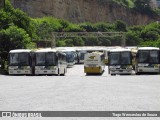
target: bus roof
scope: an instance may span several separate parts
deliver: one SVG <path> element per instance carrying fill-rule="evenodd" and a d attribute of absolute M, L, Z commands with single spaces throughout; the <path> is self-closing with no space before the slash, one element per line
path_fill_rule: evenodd
<path fill-rule="evenodd" d="M 88 53 L 85 55 L 91 55 L 95 54 L 99 55 L 103 55 L 105 53 L 99 52 L 91 52 L 93 53 Z"/>
<path fill-rule="evenodd" d="M 130 49 L 120 48 L 116 48 L 118 49 L 113 49 L 108 52 L 131 52 L 131 50 Z"/>
<path fill-rule="evenodd" d="M 75 52 L 75 50 L 70 48 L 68 49 L 57 49 L 57 51 L 64 52 Z"/>
<path fill-rule="evenodd" d="M 31 52 L 33 50 L 25 49 L 16 49 L 14 50 L 10 50 L 9 54 L 10 53 L 16 53 L 27 52 Z"/>
<path fill-rule="evenodd" d="M 55 49 L 47 48 L 45 49 L 41 49 L 34 51 L 37 52 L 56 52 L 56 50 Z"/>
<path fill-rule="evenodd" d="M 138 50 L 159 50 L 159 48 L 157 47 L 139 47 Z"/>

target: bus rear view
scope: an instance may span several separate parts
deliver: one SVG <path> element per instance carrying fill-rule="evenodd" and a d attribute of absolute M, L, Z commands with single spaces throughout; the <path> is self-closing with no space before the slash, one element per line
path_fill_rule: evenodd
<path fill-rule="evenodd" d="M 133 67 L 132 66 L 132 59 L 131 50 L 127 49 L 119 48 L 121 49 L 114 49 L 109 51 L 108 56 L 109 58 L 108 71 L 111 75 L 122 74 L 132 74 Z"/>
<path fill-rule="evenodd" d="M 153 47 L 142 47 L 138 48 L 138 50 L 136 58 L 137 62 L 136 60 L 135 71 L 136 74 L 145 73 L 158 73 L 160 72 L 160 68 L 159 63 L 160 57 L 159 52 L 159 48 Z"/>
<path fill-rule="evenodd" d="M 89 53 L 85 54 L 84 61 L 84 71 L 86 74 L 90 74 L 95 73 L 102 74 L 105 68 L 105 60 L 104 53 L 96 52 L 92 52 L 94 53 Z"/>

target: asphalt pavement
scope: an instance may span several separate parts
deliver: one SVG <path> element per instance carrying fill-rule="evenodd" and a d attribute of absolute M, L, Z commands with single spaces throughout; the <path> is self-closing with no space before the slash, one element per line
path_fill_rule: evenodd
<path fill-rule="evenodd" d="M 160 75 L 120 75 L 112 76 L 108 74 L 107 67 L 102 75 L 92 75 L 86 76 L 83 70 L 83 65 L 76 65 L 72 68 L 68 68 L 66 76 L 12 76 L 0 75 L 0 111 L 160 111 Z M 138 118 L 118 118 L 124 120 L 135 120 L 140 119 Z M 114 118 L 91 118 L 97 120 L 116 119 Z M 155 120 L 159 118 L 140 118 L 142 120 Z M 64 118 L 67 119 L 78 120 L 76 119 L 89 120 L 86 118 Z M 65 119 L 63 118 L 56 118 L 57 120 L 60 119 Z M 42 117 L 38 119 L 43 119 Z M 52 119 L 51 117 L 47 119 Z"/>

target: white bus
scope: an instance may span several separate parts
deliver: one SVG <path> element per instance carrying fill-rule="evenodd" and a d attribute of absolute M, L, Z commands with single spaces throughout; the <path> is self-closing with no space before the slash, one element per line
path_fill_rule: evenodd
<path fill-rule="evenodd" d="M 9 64 L 8 69 L 9 75 L 16 74 L 14 75 L 18 74 L 31 75 L 33 74 L 33 70 L 32 57 L 32 51 L 27 49 L 17 49 L 15 50 L 11 50 L 9 53 Z"/>
<path fill-rule="evenodd" d="M 61 52 L 57 52 L 56 50 L 52 49 L 43 49 L 35 51 L 35 75 L 39 75 L 43 74 L 44 75 L 54 75 L 52 74 L 61 75 L 65 75 L 65 74 L 67 71 L 67 65 L 66 58 L 66 54 Z"/>
<path fill-rule="evenodd" d="M 95 74 L 94 73 L 102 74 L 105 68 L 105 58 L 104 53 L 98 52 L 92 52 L 94 53 L 89 53 L 85 54 L 84 59 L 84 72 L 87 74 L 93 74 L 91 73 Z"/>
<path fill-rule="evenodd" d="M 64 49 L 60 49 L 58 50 L 57 48 L 57 51 L 67 54 L 66 55 L 67 67 L 73 67 L 75 65 L 76 61 L 76 51 L 72 49 L 66 49 L 68 48 Z"/>
<path fill-rule="evenodd" d="M 79 49 L 77 50 L 76 51 L 78 55 L 78 62 L 79 64 L 83 64 L 84 62 L 84 57 L 87 52 L 88 51 L 84 50 Z"/>
<path fill-rule="evenodd" d="M 108 53 L 108 59 L 109 57 L 108 66 L 108 70 L 109 74 L 113 75 L 120 74 L 132 74 L 133 67 L 132 64 L 132 57 L 131 50 L 129 49 L 122 48 L 118 48 L 116 49 L 110 50 Z"/>
<path fill-rule="evenodd" d="M 160 67 L 159 63 L 160 59 L 159 48 L 155 47 L 139 47 L 137 52 L 136 59 L 135 72 L 136 74 L 145 73 L 159 73 L 160 71 Z"/>

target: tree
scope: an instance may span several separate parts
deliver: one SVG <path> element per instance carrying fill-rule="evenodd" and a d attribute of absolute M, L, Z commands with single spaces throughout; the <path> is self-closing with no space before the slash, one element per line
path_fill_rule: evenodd
<path fill-rule="evenodd" d="M 150 0 L 135 0 L 134 5 L 135 3 L 135 8 L 138 10 L 143 10 L 150 9 Z"/>
<path fill-rule="evenodd" d="M 80 28 L 82 28 L 82 30 L 88 32 L 92 32 L 96 31 L 91 23 L 87 22 L 86 23 L 80 24 Z"/>
<path fill-rule="evenodd" d="M 122 21 L 118 20 L 117 22 L 116 20 L 115 26 L 115 30 L 122 32 L 126 32 L 127 31 L 126 27 L 127 27 L 125 23 Z"/>
<path fill-rule="evenodd" d="M 137 33 L 130 31 L 128 33 L 127 31 L 126 38 L 126 45 L 129 46 L 137 46 L 142 40 Z"/>
<path fill-rule="evenodd" d="M 74 46 L 73 41 L 73 39 L 67 39 L 65 40 L 66 46 L 70 47 Z"/>
<path fill-rule="evenodd" d="M 74 46 L 84 46 L 84 42 L 81 37 L 75 37 L 74 39 L 73 37 L 73 42 Z"/>
<path fill-rule="evenodd" d="M 59 47 L 65 47 L 66 45 L 65 41 L 63 40 L 59 40 L 56 42 L 56 46 Z"/>
<path fill-rule="evenodd" d="M 115 30 L 114 24 L 108 23 L 95 23 L 97 24 L 93 24 L 95 25 L 93 26 L 96 31 L 105 32 L 110 32 Z"/>
<path fill-rule="evenodd" d="M 2 29 L 7 29 L 11 24 L 14 25 L 18 26 L 19 28 L 23 28 L 32 39 L 35 35 L 35 31 L 32 20 L 31 19 L 26 13 L 18 9 L 14 9 L 9 0 L 6 0 L 5 4 L 5 8 L 1 10 L 0 11 L 0 27 L 4 28 Z"/>
<path fill-rule="evenodd" d="M 8 29 L 0 31 L 0 51 L 6 51 L 8 52 L 13 49 L 19 49 L 31 47 L 34 47 L 34 43 L 31 42 L 31 38 L 29 36 L 26 32 L 26 31 L 21 28 L 19 28 L 16 26 L 10 26 Z"/>
<path fill-rule="evenodd" d="M 152 17 L 154 17 L 158 15 L 155 11 L 151 8 L 150 3 L 151 0 L 135 0 L 134 4 L 135 4 L 134 10 L 135 9 L 139 12 L 143 14 L 147 14 Z"/>

